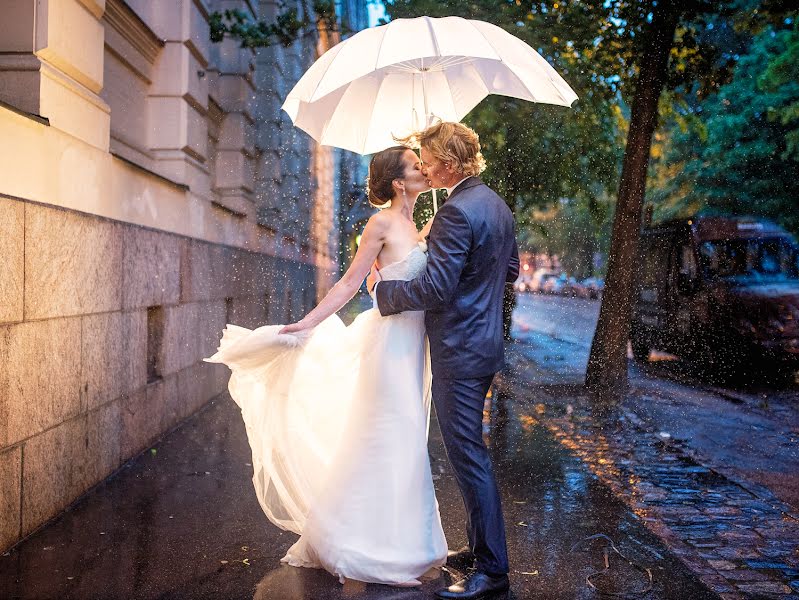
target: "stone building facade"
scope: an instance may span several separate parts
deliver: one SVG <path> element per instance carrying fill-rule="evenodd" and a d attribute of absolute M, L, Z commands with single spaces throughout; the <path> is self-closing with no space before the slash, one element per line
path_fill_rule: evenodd
<path fill-rule="evenodd" d="M 296 320 L 325 292 L 338 271 L 338 200 L 361 159 L 316 145 L 278 110 L 284 95 L 318 55 L 336 41 L 334 34 L 305 33 L 290 48 L 242 49 L 236 40 L 209 43 L 209 13 L 235 7 L 256 18 L 271 19 L 279 8 L 276 1 L 230 0 L 5 0 L 0 9 L 0 330 L 0 551 L 24 538 L 175 425 L 226 389 L 228 369 L 202 362 L 215 348 L 225 322 L 249 326 Z M 365 27 L 365 2 L 349 1 L 338 8 L 359 14 L 350 26 Z"/>

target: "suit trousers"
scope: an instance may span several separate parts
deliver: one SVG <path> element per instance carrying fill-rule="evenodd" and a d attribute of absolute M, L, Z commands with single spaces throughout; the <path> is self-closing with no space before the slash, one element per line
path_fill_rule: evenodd
<path fill-rule="evenodd" d="M 434 375 L 432 383 L 432 396 L 446 451 L 465 503 L 467 518 L 467 531 L 469 546 L 475 555 L 476 566 L 478 570 L 494 575 L 506 574 L 509 570 L 504 523 L 500 498 L 489 454 L 482 436 L 482 421 L 485 398 L 493 379 L 493 375 L 476 378 L 447 378 Z"/>

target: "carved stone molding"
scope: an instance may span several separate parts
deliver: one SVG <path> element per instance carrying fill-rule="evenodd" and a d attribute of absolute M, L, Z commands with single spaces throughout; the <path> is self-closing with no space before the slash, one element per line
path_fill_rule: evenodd
<path fill-rule="evenodd" d="M 154 63 L 165 42 L 156 35 L 138 15 L 122 0 L 107 0 L 104 20 L 139 52 L 150 64 Z"/>
<path fill-rule="evenodd" d="M 106 7 L 106 0 L 78 0 L 84 7 L 98 19 L 101 18 Z"/>

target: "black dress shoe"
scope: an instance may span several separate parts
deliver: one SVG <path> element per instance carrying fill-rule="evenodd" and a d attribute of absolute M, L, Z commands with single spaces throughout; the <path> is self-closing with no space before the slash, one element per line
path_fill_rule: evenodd
<path fill-rule="evenodd" d="M 509 589 L 509 580 L 507 575 L 493 576 L 479 571 L 475 571 L 467 576 L 464 580 L 458 582 L 442 590 L 436 592 L 437 598 L 446 599 L 473 600 L 493 597 L 495 595 L 505 592 Z"/>
<path fill-rule="evenodd" d="M 449 551 L 447 558 L 447 566 L 462 572 L 473 568 L 474 566 L 475 556 L 468 546 L 465 546 L 456 551 Z"/>

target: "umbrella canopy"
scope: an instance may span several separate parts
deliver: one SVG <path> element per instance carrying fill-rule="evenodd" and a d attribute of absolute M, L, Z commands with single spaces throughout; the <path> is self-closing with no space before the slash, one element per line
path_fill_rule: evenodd
<path fill-rule="evenodd" d="M 499 27 L 482 21 L 451 17 L 439 18 L 419 17 L 412 19 L 399 19 L 382 26 L 363 30 L 330 49 L 313 64 L 290 92 L 282 107 L 296 125 L 322 144 L 343 148 L 362 154 L 372 154 L 395 144 L 394 137 L 401 137 L 424 128 L 434 118 L 458 122 L 488 94 L 497 94 L 535 102 L 570 106 L 578 96 L 544 58 L 528 45 Z"/>

